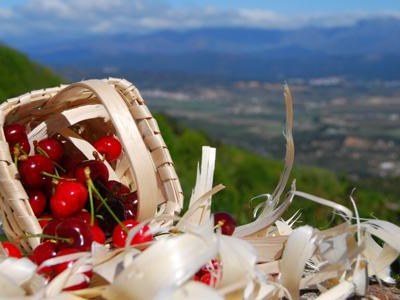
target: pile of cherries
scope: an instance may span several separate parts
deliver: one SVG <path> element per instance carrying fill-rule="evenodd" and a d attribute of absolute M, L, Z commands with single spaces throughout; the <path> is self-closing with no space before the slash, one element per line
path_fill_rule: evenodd
<path fill-rule="evenodd" d="M 47 259 L 76 252 L 89 251 L 93 242 L 103 244 L 107 241 L 111 241 L 114 247 L 125 247 L 128 230 L 137 225 L 138 198 L 136 191 L 131 191 L 129 187 L 115 180 L 109 180 L 109 172 L 104 160 L 111 164 L 118 160 L 122 153 L 122 146 L 118 139 L 111 135 L 104 135 L 91 143 L 96 150 L 94 154 L 96 159 L 87 160 L 77 149 L 73 149 L 63 137 L 58 135 L 33 142 L 34 154 L 30 155 L 31 149 L 25 127 L 16 123 L 4 126 L 4 132 L 5 138 L 9 145 L 11 155 L 18 169 L 21 182 L 29 197 L 29 202 L 35 215 L 42 227 L 41 242 L 33 251 L 31 258 L 39 266 Z M 148 226 L 144 226 L 132 239 L 131 244 L 143 243 L 153 239 Z M 39 271 L 50 279 L 60 273 L 73 262 L 67 262 L 51 268 L 47 267 Z M 20 252 L 18 248 L 8 243 L 4 244 L 9 254 Z M 37 235 L 28 235 L 20 238 L 29 238 Z"/>
<path fill-rule="evenodd" d="M 108 169 L 104 161 L 113 164 L 120 158 L 123 150 L 120 141 L 113 135 L 104 135 L 91 143 L 96 151 L 93 156 L 97 158 L 88 160 L 69 142 L 59 135 L 33 142 L 34 154 L 30 155 L 31 149 L 25 127 L 15 122 L 4 127 L 5 138 L 9 145 L 11 155 L 18 169 L 21 182 L 29 197 L 29 203 L 42 228 L 42 233 L 38 235 L 28 235 L 20 238 L 28 238 L 40 236 L 42 242 L 33 251 L 29 258 L 39 266 L 38 272 L 50 280 L 73 264 L 74 260 L 52 266 L 41 267 L 42 263 L 48 259 L 83 251 L 90 251 L 93 242 L 104 244 L 110 241 L 114 247 L 124 247 L 129 230 L 139 224 L 137 220 L 138 200 L 136 191 L 131 191 L 129 187 L 117 181 L 109 179 Z M 222 267 L 216 258 L 198 271 L 193 279 L 214 286 L 216 278 L 212 275 Z M 216 230 L 220 230 L 222 234 L 230 235 L 234 232 L 236 224 L 234 219 L 229 213 L 219 212 L 214 214 L 214 222 Z M 129 244 L 133 245 L 151 241 L 154 237 L 149 233 L 150 229 L 146 224 L 134 237 Z M 15 245 L 9 242 L 1 242 L 8 255 L 18 258 L 22 256 L 20 249 Z M 84 273 L 88 279 L 67 289 L 71 290 L 84 288 L 88 286 L 92 275 L 91 270 Z"/>

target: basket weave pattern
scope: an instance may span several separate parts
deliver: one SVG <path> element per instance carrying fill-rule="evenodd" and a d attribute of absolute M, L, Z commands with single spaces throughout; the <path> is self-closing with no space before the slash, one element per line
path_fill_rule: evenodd
<path fill-rule="evenodd" d="M 111 179 L 117 180 L 137 190 L 139 201 L 138 219 L 142 220 L 151 217 L 160 212 L 173 215 L 179 212 L 182 207 L 183 193 L 169 152 L 156 121 L 145 104 L 137 88 L 130 82 L 122 79 L 111 78 L 103 80 L 90 80 L 62 86 L 34 91 L 8 100 L 0 105 L 0 127 L 12 123 L 19 123 L 27 128 L 29 142 L 57 134 L 66 139 L 88 159 L 92 159 L 94 149 L 88 140 L 93 136 L 108 134 L 115 134 L 120 140 L 124 150 L 122 156 L 117 163 L 107 164 Z M 14 163 L 2 129 L 0 135 L 0 211 L 4 230 L 9 239 L 20 242 L 21 247 L 29 252 L 40 242 L 39 238 L 19 239 L 27 234 L 41 233 L 41 228 L 29 204 L 28 197 L 19 179 L 18 171 Z"/>

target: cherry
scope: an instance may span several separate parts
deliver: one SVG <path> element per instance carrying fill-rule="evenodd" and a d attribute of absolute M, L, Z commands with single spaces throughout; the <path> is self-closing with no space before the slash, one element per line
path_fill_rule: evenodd
<path fill-rule="evenodd" d="M 124 211 L 124 218 L 127 219 L 137 219 L 138 205 L 138 199 L 137 192 L 133 192 L 120 197 L 123 205 Z"/>
<path fill-rule="evenodd" d="M 27 191 L 29 198 L 29 202 L 32 209 L 36 217 L 40 216 L 44 211 L 46 207 L 47 203 L 45 195 L 40 191 L 38 190 L 29 190 Z"/>
<path fill-rule="evenodd" d="M 91 245 L 93 241 L 93 235 L 91 231 L 87 225 L 81 220 L 76 218 L 69 218 L 61 221 L 56 228 L 55 233 L 58 238 L 68 239 L 67 241 L 61 240 L 57 241 L 59 249 L 73 248 L 85 251 L 90 250 Z"/>
<path fill-rule="evenodd" d="M 94 241 L 100 244 L 105 244 L 106 237 L 103 231 L 99 226 L 93 225 L 94 226 L 89 226 L 90 229 L 93 237 L 93 241 Z"/>
<path fill-rule="evenodd" d="M 59 162 L 63 156 L 64 155 L 64 151 L 62 145 L 59 141 L 54 138 L 46 138 L 36 143 L 35 148 L 35 152 L 39 154 L 44 154 L 49 157 L 52 161 Z"/>
<path fill-rule="evenodd" d="M 87 180 L 85 172 L 85 168 L 89 168 L 90 172 L 90 178 L 91 178 L 93 182 L 99 181 L 104 183 L 108 181 L 109 175 L 108 169 L 107 168 L 103 162 L 99 160 L 87 160 L 78 164 L 75 169 L 75 176 L 78 181 L 83 183 L 86 184 Z"/>
<path fill-rule="evenodd" d="M 104 136 L 96 140 L 93 144 L 94 148 L 101 154 L 104 156 L 107 161 L 111 162 L 119 158 L 122 152 L 122 148 L 121 144 L 118 139 L 114 136 Z"/>
<path fill-rule="evenodd" d="M 232 235 L 235 230 L 236 226 L 236 222 L 232 215 L 226 212 L 218 212 L 214 214 L 214 222 L 215 226 L 219 226 L 221 230 L 221 233 L 227 235 Z"/>
<path fill-rule="evenodd" d="M 77 218 L 82 220 L 85 224 L 90 225 L 91 217 L 91 213 L 85 210 L 82 210 L 73 215 L 73 217 Z M 94 220 L 94 225 L 98 225 L 98 222 L 96 218 Z"/>
<path fill-rule="evenodd" d="M 71 260 L 53 266 L 55 275 L 57 275 L 61 273 L 68 268 L 72 266 L 72 264 L 77 260 Z M 60 257 L 62 256 L 80 252 L 80 250 L 79 249 L 71 248 L 67 248 L 59 250 L 55 257 Z"/>
<path fill-rule="evenodd" d="M 51 215 L 49 214 L 45 214 L 40 216 L 39 215 L 38 221 L 42 229 L 52 220 L 55 218 Z"/>
<path fill-rule="evenodd" d="M 99 220 L 99 224 L 102 230 L 105 232 L 106 236 L 111 236 L 114 229 L 117 224 L 117 222 L 112 216 L 103 204 L 97 207 L 96 215 L 97 213 L 103 217 Z M 124 207 L 121 201 L 117 198 L 113 197 L 109 197 L 107 203 L 119 220 L 125 220 L 124 215 L 125 215 L 124 208 Z"/>
<path fill-rule="evenodd" d="M 51 240 L 53 236 L 54 238 L 56 234 L 56 227 L 64 220 L 60 219 L 54 219 L 49 221 L 48 221 L 46 225 L 43 228 L 42 233 L 43 237 L 41 239 L 42 241 Z"/>
<path fill-rule="evenodd" d="M 20 249 L 14 244 L 6 241 L 2 242 L 1 243 L 2 247 L 4 248 L 6 253 L 7 253 L 9 257 L 21 258 L 22 257 L 22 253 Z"/>
<path fill-rule="evenodd" d="M 47 240 L 38 245 L 33 251 L 32 256 L 34 262 L 39 266 L 46 260 L 55 257 L 57 254 L 57 246 L 55 242 L 53 241 Z M 53 267 L 50 266 L 46 267 L 40 268 L 40 273 L 43 273 L 48 274 L 52 272 L 52 268 Z"/>
<path fill-rule="evenodd" d="M 221 267 L 221 266 L 220 262 L 216 259 L 212 259 L 211 261 L 202 267 L 200 271 L 203 273 L 210 272 L 214 272 L 218 271 Z"/>
<path fill-rule="evenodd" d="M 211 273 L 207 273 L 203 274 L 200 278 L 200 282 L 201 282 L 209 286 L 214 286 L 216 283 L 216 278 L 211 275 Z"/>
<path fill-rule="evenodd" d="M 10 147 L 9 148 L 14 157 L 18 157 L 24 154 L 29 154 L 30 150 L 30 145 L 29 141 L 27 137 L 22 137 L 18 142 L 14 143 L 10 143 Z"/>
<path fill-rule="evenodd" d="M 32 188 L 38 188 L 44 185 L 47 181 L 52 180 L 43 174 L 44 172 L 48 173 L 53 174 L 54 170 L 55 170 L 53 162 L 48 158 L 42 155 L 36 155 L 29 156 L 25 159 L 21 160 L 18 165 L 22 183 L 27 187 Z"/>
<path fill-rule="evenodd" d="M 25 127 L 19 124 L 15 123 L 7 125 L 3 127 L 3 129 L 6 141 L 10 144 L 15 144 L 19 142 L 22 138 L 27 138 Z"/>
<path fill-rule="evenodd" d="M 71 216 L 84 208 L 86 204 L 88 196 L 88 192 L 86 188 L 82 183 L 74 181 L 61 181 L 56 187 L 53 195 L 50 200 L 50 207 L 53 214 L 56 218 L 63 218 Z"/>
<path fill-rule="evenodd" d="M 115 247 L 119 247 L 120 248 L 125 246 L 126 241 L 128 234 L 129 233 L 125 230 L 127 229 L 128 230 L 134 227 L 139 224 L 139 222 L 135 220 L 126 220 L 122 222 L 126 229 L 124 228 L 119 224 L 115 227 L 112 236 L 112 240 Z M 150 230 L 150 226 L 144 225 L 140 230 L 133 238 L 130 244 L 133 245 L 148 242 L 152 240 L 153 238 L 152 234 L 147 234 Z"/>
<path fill-rule="evenodd" d="M 125 185 L 117 181 L 113 180 L 108 180 L 105 185 L 109 192 L 115 195 L 121 196 L 122 195 L 130 193 L 130 189 Z"/>

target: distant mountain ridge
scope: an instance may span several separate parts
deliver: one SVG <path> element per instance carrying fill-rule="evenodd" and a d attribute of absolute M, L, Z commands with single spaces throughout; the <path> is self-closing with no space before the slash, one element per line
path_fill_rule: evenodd
<path fill-rule="evenodd" d="M 174 71 L 198 74 L 215 74 L 221 76 L 276 79 L 291 77 L 306 77 L 337 76 L 369 78 L 400 79 L 400 38 L 400 19 L 391 18 L 364 19 L 352 26 L 328 28 L 314 27 L 306 27 L 292 30 L 249 28 L 201 28 L 182 31 L 174 30 L 156 32 L 144 35 L 128 34 L 119 34 L 107 36 L 93 36 L 78 40 L 37 45 L 21 46 L 31 57 L 44 63 L 56 66 L 74 65 L 84 67 L 104 67 L 111 66 L 123 73 L 130 69 L 159 72 Z"/>

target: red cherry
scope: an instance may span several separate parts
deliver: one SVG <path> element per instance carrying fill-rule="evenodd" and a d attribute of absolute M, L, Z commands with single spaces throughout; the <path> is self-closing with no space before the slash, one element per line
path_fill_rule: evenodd
<path fill-rule="evenodd" d="M 119 223 L 114 229 L 112 236 L 112 240 L 115 247 L 119 247 L 120 248 L 125 246 L 125 244 L 128 234 L 125 230 L 124 227 L 123 229 Z M 147 234 L 150 230 L 150 226 L 144 225 L 141 229 L 133 238 L 130 244 L 133 245 L 147 242 L 152 240 L 153 238 L 152 234 Z M 126 220 L 122 222 L 128 230 L 134 227 L 139 224 L 139 222 L 135 220 Z"/>
<path fill-rule="evenodd" d="M 46 197 L 45 196 L 41 191 L 37 190 L 29 190 L 27 191 L 29 198 L 29 202 L 36 217 L 40 216 L 44 211 L 46 207 L 47 203 Z"/>
<path fill-rule="evenodd" d="M 88 160 L 80 163 L 76 166 L 75 171 L 75 176 L 78 181 L 84 183 L 85 185 L 87 181 L 85 173 L 85 169 L 88 168 L 90 169 L 90 177 L 94 182 L 98 180 L 104 183 L 108 181 L 109 175 L 108 169 L 107 168 L 103 162 L 98 160 Z"/>
<path fill-rule="evenodd" d="M 94 241 L 100 244 L 105 244 L 105 242 L 106 238 L 104 233 L 102 229 L 98 226 L 94 225 L 95 226 L 89 226 L 90 229 L 92 233 L 93 237 L 93 241 Z"/>
<path fill-rule="evenodd" d="M 40 216 L 39 215 L 38 221 L 42 229 L 52 220 L 55 218 L 51 215 L 49 214 L 45 214 Z"/>
<path fill-rule="evenodd" d="M 3 129 L 6 141 L 10 144 L 14 144 L 18 143 L 21 139 L 27 137 L 26 131 L 25 127 L 19 124 L 15 123 L 14 124 L 10 124 L 3 127 L 5 128 Z"/>
<path fill-rule="evenodd" d="M 20 161 L 18 165 L 22 183 L 27 187 L 32 188 L 38 188 L 44 185 L 48 181 L 52 179 L 42 174 L 44 172 L 54 174 L 54 165 L 52 161 L 48 158 L 42 155 L 32 155 L 34 156 L 29 156 L 25 159 Z"/>
<path fill-rule="evenodd" d="M 9 257 L 21 258 L 22 257 L 22 253 L 20 249 L 15 245 L 12 243 L 5 241 L 3 242 L 1 242 L 2 247 L 6 250 L 5 251 Z"/>
<path fill-rule="evenodd" d="M 73 217 L 77 218 L 83 221 L 85 224 L 90 225 L 91 217 L 91 213 L 85 210 L 82 210 L 73 215 Z M 94 225 L 98 225 L 98 222 L 96 217 L 94 220 Z"/>
<path fill-rule="evenodd" d="M 58 245 L 59 249 L 74 248 L 82 251 L 86 251 L 90 250 L 91 245 L 93 241 L 93 235 L 91 231 L 87 225 L 81 220 L 76 218 L 69 218 L 61 221 L 56 228 L 56 236 L 60 238 L 65 238 L 69 241 L 59 240 Z"/>
<path fill-rule="evenodd" d="M 202 267 L 200 271 L 203 273 L 212 272 L 217 272 L 221 267 L 221 266 L 220 262 L 216 259 L 212 259 L 211 261 Z"/>
<path fill-rule="evenodd" d="M 76 260 L 71 260 L 53 266 L 55 274 L 56 275 L 60 274 L 62 272 L 72 265 Z M 60 257 L 62 256 L 80 252 L 78 249 L 72 248 L 67 248 L 65 249 L 61 249 L 56 255 L 56 257 Z"/>
<path fill-rule="evenodd" d="M 56 256 L 57 252 L 57 246 L 55 242 L 53 241 L 47 240 L 38 245 L 33 251 L 32 256 L 33 256 L 33 260 L 38 266 L 44 262 L 46 260 Z"/>
<path fill-rule="evenodd" d="M 64 220 L 60 219 L 54 219 L 49 221 L 48 221 L 46 225 L 43 228 L 42 233 L 43 235 L 47 235 L 49 237 L 42 237 L 41 239 L 42 241 L 51 240 L 53 236 L 54 238 L 56 234 L 56 227 Z"/>
<path fill-rule="evenodd" d="M 88 192 L 86 188 L 82 183 L 74 181 L 61 181 L 56 187 L 53 195 L 50 200 L 50 207 L 53 214 L 56 218 L 63 218 L 71 216 L 76 213 L 83 209 L 86 204 L 88 196 Z"/>
<path fill-rule="evenodd" d="M 117 159 L 118 159 L 122 152 L 122 148 L 121 144 L 117 138 L 113 136 L 104 136 L 96 140 L 93 144 L 94 148 L 101 154 L 104 156 L 107 161 L 111 162 Z"/>
<path fill-rule="evenodd" d="M 210 273 L 207 273 L 203 274 L 200 278 L 200 282 L 201 282 L 205 284 L 210 286 L 214 286 L 216 283 L 216 278 L 214 278 Z"/>
<path fill-rule="evenodd" d="M 236 226 L 236 222 L 232 215 L 228 213 L 224 212 L 218 212 L 214 214 L 214 224 L 220 226 L 221 232 L 223 234 L 228 235 L 232 235 L 235 230 Z"/>
<path fill-rule="evenodd" d="M 63 156 L 64 152 L 62 145 L 59 141 L 53 138 L 45 138 L 37 143 L 35 146 L 35 152 L 39 154 L 44 154 L 40 152 L 42 151 L 45 152 L 47 155 L 52 161 L 59 162 Z"/>

